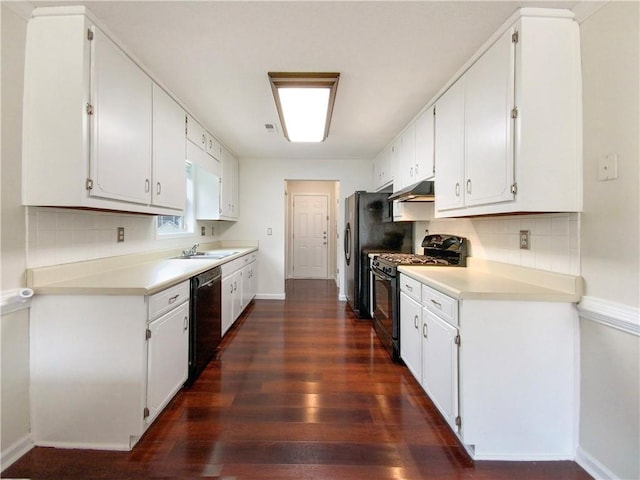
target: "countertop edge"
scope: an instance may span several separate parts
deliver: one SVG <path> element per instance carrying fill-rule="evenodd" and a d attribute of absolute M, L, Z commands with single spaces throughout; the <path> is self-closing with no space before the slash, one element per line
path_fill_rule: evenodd
<path fill-rule="evenodd" d="M 542 287 L 540 285 L 496 274 L 485 270 L 481 270 L 465 267 L 464 273 L 471 276 L 475 274 L 506 281 L 515 282 L 525 285 L 531 285 L 531 292 L 521 291 L 497 291 L 467 290 L 456 287 L 454 279 L 449 283 L 437 280 L 429 276 L 429 269 L 434 267 L 399 266 L 398 270 L 402 273 L 449 296 L 459 300 L 489 300 L 512 301 L 559 302 L 578 303 L 582 297 L 579 293 Z M 452 267 L 436 267 L 441 275 L 447 272 L 441 269 Z M 457 267 L 456 272 L 462 272 Z M 432 270 L 432 276 L 436 272 Z"/>
<path fill-rule="evenodd" d="M 39 269 L 28 269 L 28 276 L 31 280 L 30 285 L 36 295 L 151 295 L 178 284 L 206 271 L 257 251 L 258 246 L 224 246 L 225 250 L 231 248 L 241 250 L 237 253 L 221 259 L 199 259 L 195 260 L 187 259 L 174 260 L 181 262 L 191 262 L 184 265 L 190 267 L 184 272 L 159 281 L 135 286 L 128 286 L 120 287 L 109 285 L 102 286 L 96 285 L 81 284 L 82 280 L 93 278 L 99 275 L 120 274 L 133 269 L 147 266 L 151 269 L 164 261 L 173 260 L 169 257 L 161 257 L 154 260 L 149 260 L 118 268 L 107 268 L 103 271 L 94 272 L 90 275 L 81 275 L 50 282 L 43 281 L 39 284 L 34 280 L 39 277 L 33 274 Z M 46 278 L 51 278 L 58 267 L 64 272 L 69 267 L 66 263 L 60 266 L 40 267 L 47 270 Z M 73 265 L 73 272 L 77 273 L 81 267 Z M 86 261 L 85 265 L 91 265 L 91 261 Z"/>

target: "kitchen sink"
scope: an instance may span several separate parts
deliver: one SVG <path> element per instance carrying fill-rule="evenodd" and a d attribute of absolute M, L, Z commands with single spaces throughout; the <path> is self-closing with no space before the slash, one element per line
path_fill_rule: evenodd
<path fill-rule="evenodd" d="M 186 255 L 182 255 L 172 258 L 177 259 L 222 259 L 232 255 L 238 253 L 237 251 L 224 250 L 226 251 L 210 251 L 196 252 L 192 254 Z"/>

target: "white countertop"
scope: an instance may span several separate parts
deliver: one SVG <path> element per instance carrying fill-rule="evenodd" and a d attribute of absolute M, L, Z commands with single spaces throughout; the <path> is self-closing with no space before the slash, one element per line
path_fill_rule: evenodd
<path fill-rule="evenodd" d="M 226 246 L 217 248 L 203 248 L 199 251 L 236 250 L 238 252 L 222 259 L 178 259 L 170 257 L 180 255 L 176 252 L 165 253 L 166 258 L 162 258 L 162 253 L 155 253 L 152 259 L 145 255 L 132 255 L 121 258 L 104 259 L 57 266 L 29 269 L 27 277 L 29 286 L 37 294 L 98 295 L 149 295 L 181 282 L 210 269 L 228 262 L 257 250 L 257 246 Z"/>
<path fill-rule="evenodd" d="M 574 276 L 485 261 L 473 260 L 469 258 L 468 267 L 406 266 L 400 266 L 399 271 L 422 283 L 456 299 L 474 299 L 497 300 L 568 302 L 578 302 L 582 295 L 582 278 Z"/>

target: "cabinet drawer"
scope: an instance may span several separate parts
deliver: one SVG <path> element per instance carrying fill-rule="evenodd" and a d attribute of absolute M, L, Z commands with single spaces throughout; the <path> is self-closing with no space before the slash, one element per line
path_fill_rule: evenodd
<path fill-rule="evenodd" d="M 458 326 L 458 304 L 457 300 L 441 293 L 434 289 L 425 285 L 422 285 L 422 302 L 425 307 L 453 326 Z"/>
<path fill-rule="evenodd" d="M 419 302 L 421 301 L 421 283 L 418 281 L 403 274 L 400 274 L 400 290 L 410 297 Z"/>
<path fill-rule="evenodd" d="M 188 279 L 186 281 L 169 288 L 150 296 L 148 304 L 148 315 L 149 321 L 159 317 L 165 313 L 183 303 L 189 299 L 190 289 L 190 283 Z"/>

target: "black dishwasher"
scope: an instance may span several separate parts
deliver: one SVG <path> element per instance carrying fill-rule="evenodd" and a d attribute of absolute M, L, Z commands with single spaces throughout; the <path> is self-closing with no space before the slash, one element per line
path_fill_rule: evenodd
<path fill-rule="evenodd" d="M 221 339 L 221 267 L 215 267 L 191 278 L 190 310 L 189 357 L 189 374 L 185 385 L 190 387 L 210 361 L 214 358 Z"/>

